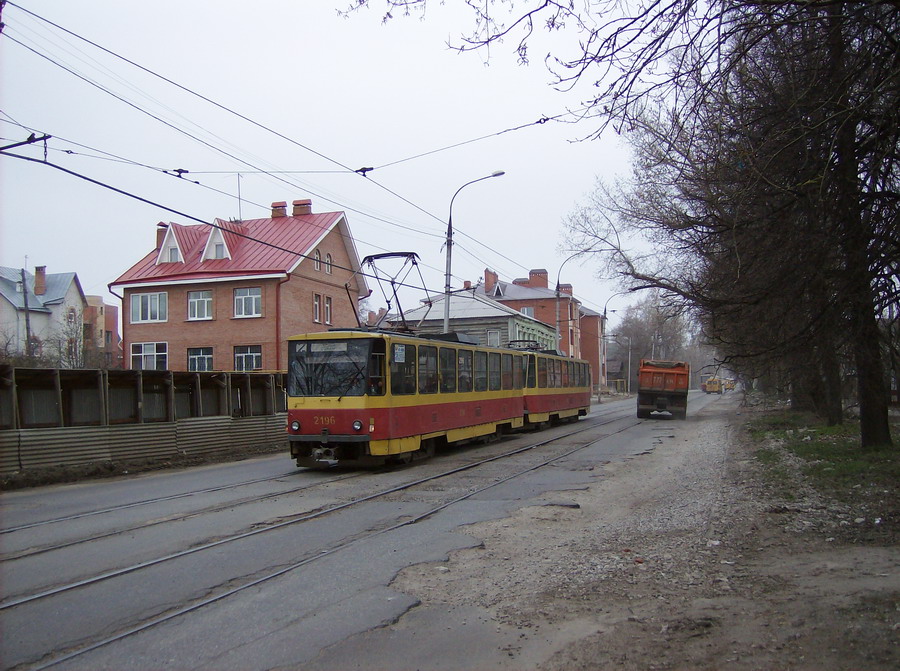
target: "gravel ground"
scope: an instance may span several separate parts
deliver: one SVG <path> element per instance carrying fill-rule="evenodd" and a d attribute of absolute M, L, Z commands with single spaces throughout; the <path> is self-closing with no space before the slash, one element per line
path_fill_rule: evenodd
<path fill-rule="evenodd" d="M 518 630 L 518 643 L 505 650 L 508 662 L 497 668 L 552 671 L 594 669 L 900 669 L 900 554 L 894 516 L 823 501 L 799 484 L 789 503 L 767 486 L 741 428 L 746 414 L 737 394 L 706 407 L 698 416 L 680 424 L 678 436 L 640 457 L 604 466 L 606 476 L 588 490 L 555 494 L 507 519 L 477 524 L 467 530 L 484 541 L 480 547 L 456 552 L 448 562 L 413 566 L 399 574 L 393 586 L 420 599 L 424 606 L 454 608 L 469 604 L 490 612 L 493 626 Z"/>

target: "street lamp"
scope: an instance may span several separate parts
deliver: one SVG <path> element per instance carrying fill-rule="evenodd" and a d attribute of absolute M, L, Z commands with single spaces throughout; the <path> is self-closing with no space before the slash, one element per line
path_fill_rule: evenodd
<path fill-rule="evenodd" d="M 456 197 L 462 189 L 471 184 L 491 178 L 502 176 L 506 172 L 498 170 L 489 175 L 473 180 L 464 184 L 456 191 L 451 199 L 450 203 L 446 241 L 446 258 L 444 312 L 443 333 L 449 333 L 450 304 L 451 286 L 451 258 L 453 227 L 452 226 L 452 211 L 453 203 Z"/>
<path fill-rule="evenodd" d="M 590 251 L 590 249 L 579 251 L 569 256 L 563 261 L 558 270 L 555 292 L 556 300 L 556 346 L 557 350 L 561 351 L 560 346 L 561 341 L 560 324 L 560 300 L 561 296 L 560 285 L 561 272 L 566 263 L 574 258 Z M 572 352 L 567 350 L 571 358 Z"/>

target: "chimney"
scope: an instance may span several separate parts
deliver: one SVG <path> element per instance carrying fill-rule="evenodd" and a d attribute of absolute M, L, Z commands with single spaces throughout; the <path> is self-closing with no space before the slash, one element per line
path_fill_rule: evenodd
<path fill-rule="evenodd" d="M 286 211 L 287 205 L 286 201 L 279 201 L 271 203 L 271 218 L 279 218 L 287 216 Z"/>
<path fill-rule="evenodd" d="M 497 283 L 498 279 L 498 275 L 493 271 L 487 268 L 486 268 L 484 272 L 484 290 L 487 295 L 492 292 Z"/>
<path fill-rule="evenodd" d="M 166 234 L 168 229 L 168 225 L 160 222 L 157 226 L 156 235 L 156 249 L 161 249 Z"/>
<path fill-rule="evenodd" d="M 293 216 L 298 216 L 311 214 L 312 212 L 311 199 L 303 199 L 301 200 L 294 200 L 292 204 L 293 204 Z"/>
<path fill-rule="evenodd" d="M 472 288 L 472 284 L 471 281 L 467 280 L 464 281 L 464 287 L 463 285 L 464 290 L 469 290 Z"/>
<path fill-rule="evenodd" d="M 35 266 L 34 289 L 33 293 L 36 295 L 44 295 L 46 292 L 46 266 Z"/>
<path fill-rule="evenodd" d="M 548 288 L 548 271 L 544 269 L 534 269 L 529 271 L 529 286 L 536 288 Z"/>
<path fill-rule="evenodd" d="M 559 290 L 560 292 L 571 296 L 573 293 L 573 288 L 571 284 L 559 284 Z"/>

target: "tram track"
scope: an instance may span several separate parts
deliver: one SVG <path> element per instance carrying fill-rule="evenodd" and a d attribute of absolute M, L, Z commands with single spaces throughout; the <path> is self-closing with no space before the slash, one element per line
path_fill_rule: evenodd
<path fill-rule="evenodd" d="M 330 485 L 334 483 L 356 478 L 363 477 L 365 473 L 352 473 L 313 483 L 265 494 L 249 496 L 194 510 L 178 515 L 143 522 L 68 541 L 0 555 L 0 563 L 32 557 L 37 555 L 140 530 L 163 524 L 181 521 L 202 515 L 213 513 L 243 505 L 253 504 L 266 500 Z M 154 503 L 160 503 L 207 493 L 211 493 L 274 480 L 296 475 L 296 471 L 287 474 L 227 485 L 137 502 L 44 522 L 25 525 L 6 531 L 26 530 L 52 523 L 61 523 L 95 515 L 112 513 Z"/>
<path fill-rule="evenodd" d="M 420 514 L 359 536 L 325 549 L 291 564 L 258 576 L 247 582 L 152 618 L 82 647 L 65 652 L 60 656 L 45 660 L 29 669 L 36 671 L 52 667 L 223 600 L 246 590 L 251 589 L 315 562 L 320 561 L 338 552 L 376 537 L 423 521 L 450 507 L 484 492 L 570 456 L 596 443 L 636 426 L 641 421 L 634 421 L 615 431 L 590 440 L 496 480 L 471 490 L 464 494 L 435 506 Z M 594 425 L 480 460 L 391 489 L 377 495 L 344 504 L 341 508 L 426 483 L 486 464 L 523 453 L 595 428 Z"/>
<path fill-rule="evenodd" d="M 419 478 L 336 505 L 283 518 L 273 523 L 266 523 L 250 530 L 233 534 L 208 542 L 200 543 L 189 548 L 165 554 L 155 558 L 33 593 L 0 601 L 0 612 L 28 603 L 94 584 L 176 559 L 265 533 L 314 520 L 365 503 L 463 472 L 483 465 L 514 456 L 587 431 L 617 420 L 613 419 L 608 422 L 592 422 L 587 426 L 498 454 L 468 462 L 423 478 Z M 97 539 L 128 532 L 128 530 L 99 535 Z M 335 478 L 324 483 L 316 483 L 324 485 L 348 478 Z M 201 511 L 184 514 L 183 518 L 197 516 Z M 85 539 L 68 545 L 78 544 L 92 539 Z M 234 504 L 225 504 L 222 508 L 232 508 Z M 315 485 L 296 489 L 302 490 Z M 353 474 L 357 477 L 366 474 Z M 163 521 L 176 521 L 171 519 Z"/>

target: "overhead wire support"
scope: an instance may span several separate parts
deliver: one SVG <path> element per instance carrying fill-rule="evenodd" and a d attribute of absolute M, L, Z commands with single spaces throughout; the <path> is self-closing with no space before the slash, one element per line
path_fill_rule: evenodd
<path fill-rule="evenodd" d="M 45 142 L 53 137 L 46 134 L 41 137 L 36 137 L 33 132 L 26 140 L 9 145 L 0 147 L 0 151 L 4 151 L 22 146 L 25 146 L 39 142 Z"/>

